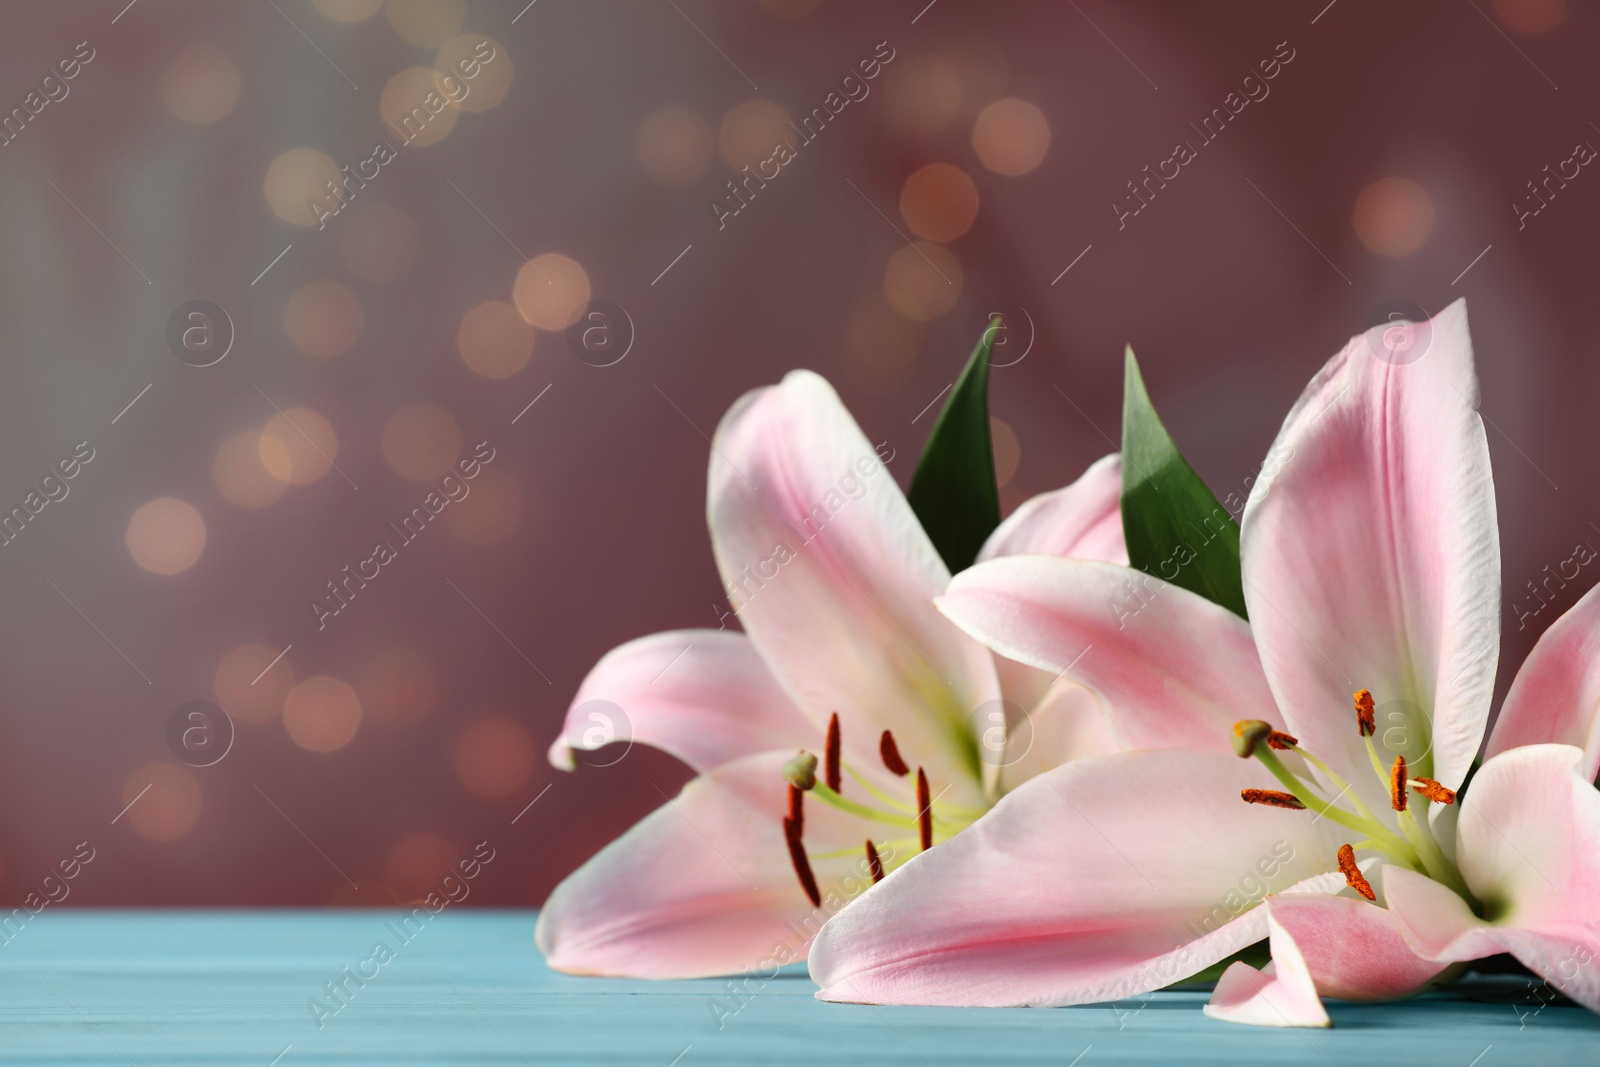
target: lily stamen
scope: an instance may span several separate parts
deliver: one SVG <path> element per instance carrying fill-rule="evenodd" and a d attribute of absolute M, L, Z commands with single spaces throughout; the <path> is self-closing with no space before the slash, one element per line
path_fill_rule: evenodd
<path fill-rule="evenodd" d="M 933 835 L 932 807 L 928 779 L 923 768 L 917 767 L 917 788 L 918 822 L 921 850 L 925 851 L 931 848 Z"/>
<path fill-rule="evenodd" d="M 1375 893 L 1370 884 L 1357 866 L 1352 845 L 1345 844 L 1340 846 L 1337 856 L 1339 869 L 1344 875 L 1348 885 L 1370 902 L 1376 902 Z"/>
<path fill-rule="evenodd" d="M 883 880 L 884 874 L 882 861 L 870 837 L 865 843 L 866 857 L 874 885 Z"/>
<path fill-rule="evenodd" d="M 1272 748 L 1279 751 L 1294 749 L 1299 743 L 1297 738 L 1285 732 L 1273 730 L 1266 737 L 1267 744 Z"/>
<path fill-rule="evenodd" d="M 1447 788 L 1434 779 L 1423 777 L 1409 779 L 1407 784 L 1415 791 L 1435 802 L 1446 805 L 1454 804 L 1456 798 L 1456 792 Z"/>
<path fill-rule="evenodd" d="M 1372 737 L 1375 733 L 1375 702 L 1369 690 L 1362 689 L 1354 694 L 1354 703 L 1358 718 L 1358 731 L 1362 737 Z"/>
<path fill-rule="evenodd" d="M 830 717 L 826 737 L 824 753 L 825 757 L 824 765 L 825 773 L 824 779 L 828 787 L 836 793 L 840 792 L 841 786 L 840 755 L 841 743 L 839 716 L 835 711 Z"/>
<path fill-rule="evenodd" d="M 821 906 L 821 895 L 802 842 L 800 828 L 792 819 L 784 817 L 783 824 L 786 842 L 794 870 L 802 888 L 806 893 L 814 908 Z"/>
<path fill-rule="evenodd" d="M 804 822 L 803 801 L 804 791 L 793 785 L 789 786 L 789 807 L 787 820 L 794 825 L 796 834 L 803 834 Z"/>
<path fill-rule="evenodd" d="M 896 743 L 891 731 L 886 728 L 882 733 L 880 740 L 880 755 L 885 767 L 896 776 L 903 777 L 909 774 L 910 769 L 900 754 Z"/>
<path fill-rule="evenodd" d="M 1389 783 L 1392 808 L 1397 812 L 1403 812 L 1407 810 L 1408 804 L 1408 794 L 1406 790 L 1407 778 L 1407 764 L 1404 755 L 1397 755 L 1389 774 Z"/>
<path fill-rule="evenodd" d="M 1294 810 L 1305 810 L 1306 805 L 1292 794 L 1287 792 L 1254 788 L 1246 788 L 1241 790 L 1241 797 L 1247 803 L 1260 804 Z"/>
<path fill-rule="evenodd" d="M 1233 743 L 1235 752 L 1243 758 L 1256 757 L 1286 787 L 1289 793 L 1307 807 L 1332 821 L 1369 837 L 1389 856 L 1414 869 L 1419 869 L 1421 863 L 1412 845 L 1372 818 L 1357 815 L 1323 799 L 1283 763 L 1267 741 L 1275 731 L 1269 724 L 1258 720 L 1243 720 L 1233 726 Z M 1307 755 L 1297 747 L 1294 751 Z"/>

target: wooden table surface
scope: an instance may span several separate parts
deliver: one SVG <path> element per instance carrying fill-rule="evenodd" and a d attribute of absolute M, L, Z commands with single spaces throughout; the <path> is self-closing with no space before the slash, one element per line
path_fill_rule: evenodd
<path fill-rule="evenodd" d="M 636 1064 L 651 1067 L 793 1063 L 817 1067 L 997 1063 L 1076 1065 L 1151 1063 L 1213 1064 L 1415 1065 L 1446 1067 L 1600 1063 L 1600 1018 L 1506 980 L 1390 1006 L 1332 1005 L 1333 1031 L 1267 1031 L 1227 1025 L 1202 1017 L 1203 992 L 1166 992 L 1123 1004 L 1050 1010 L 880 1008 L 818 1003 L 803 970 L 751 985 L 735 998 L 724 979 L 655 983 L 569 977 L 548 971 L 533 945 L 534 912 L 447 910 L 403 939 L 394 924 L 399 913 L 372 911 L 111 911 L 46 909 L 0 948 L 0 1064 L 216 1064 L 293 1067 L 315 1064 Z M 334 1001 L 325 985 L 344 981 L 347 992 Z"/>

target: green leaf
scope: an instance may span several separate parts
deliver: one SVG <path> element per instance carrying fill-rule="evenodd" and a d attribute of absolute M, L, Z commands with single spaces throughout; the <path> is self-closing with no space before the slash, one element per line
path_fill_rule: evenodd
<path fill-rule="evenodd" d="M 988 535 L 1000 524 L 1000 508 L 988 413 L 988 366 L 999 324 L 998 319 L 987 327 L 936 421 L 910 485 L 908 499 L 916 515 L 952 574 L 971 566 Z"/>
<path fill-rule="evenodd" d="M 1131 347 L 1126 350 L 1122 448 L 1123 467 L 1122 518 L 1131 566 L 1192 591 L 1245 617 L 1237 523 L 1178 451 L 1152 405 Z"/>

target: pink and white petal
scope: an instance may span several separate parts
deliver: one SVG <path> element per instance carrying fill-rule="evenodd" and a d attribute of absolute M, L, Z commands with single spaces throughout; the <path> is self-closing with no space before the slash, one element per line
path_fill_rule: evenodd
<path fill-rule="evenodd" d="M 1272 956 L 1268 971 L 1258 972 L 1240 961 L 1232 965 L 1218 984 L 1205 1014 L 1230 1021 L 1269 1026 L 1330 1026 L 1330 1022 L 1319 998 L 1328 997 L 1352 1001 L 1393 1000 L 1421 992 L 1446 965 L 1420 957 L 1409 947 L 1394 918 L 1384 908 L 1350 896 L 1318 894 L 1287 894 L 1268 897 L 1265 902 Z"/>
<path fill-rule="evenodd" d="M 815 727 L 797 710 L 743 633 L 705 629 L 663 632 L 633 640 L 608 652 L 586 676 L 568 710 L 563 731 L 549 749 L 550 762 L 567 771 L 575 768 L 574 750 L 593 750 L 613 742 L 638 742 L 664 750 L 703 773 L 739 757 L 767 751 L 818 747 L 820 737 Z M 595 701 L 613 703 L 627 718 L 619 724 L 616 714 Z"/>
<path fill-rule="evenodd" d="M 1593 1010 L 1600 1010 L 1600 793 L 1576 771 L 1584 757 L 1578 748 L 1562 745 L 1534 745 L 1507 751 L 1484 763 L 1463 800 L 1457 828 L 1457 856 L 1461 872 L 1471 892 L 1491 908 L 1492 922 L 1480 918 L 1448 888 L 1408 871 L 1388 870 L 1387 902 L 1417 953 L 1447 963 L 1508 951 L 1559 989 Z"/>
<path fill-rule="evenodd" d="M 1550 743 L 1574 745 L 1585 751 L 1579 773 L 1593 780 L 1600 771 L 1600 586 L 1591 589 L 1544 632 L 1512 682 L 1485 751 L 1489 758 L 1517 746 Z"/>
<path fill-rule="evenodd" d="M 880 732 L 891 728 L 908 763 L 926 765 L 937 790 L 949 786 L 952 801 L 980 804 L 982 792 L 970 718 L 981 706 L 1000 697 L 991 657 L 935 611 L 931 599 L 943 590 L 950 576 L 888 469 L 826 381 L 810 371 L 794 371 L 780 385 L 749 393 L 734 405 L 718 427 L 709 472 L 708 517 L 719 571 L 745 631 L 800 709 L 820 728 L 834 711 L 839 713 L 847 759 L 876 766 Z"/>
<path fill-rule="evenodd" d="M 1243 961 L 1235 961 L 1224 971 L 1203 1011 L 1205 1015 L 1224 1021 L 1256 1026 L 1324 1028 L 1332 1025 L 1305 962 L 1292 938 L 1285 936 L 1265 907 L 1273 960 L 1260 970 Z"/>
<path fill-rule="evenodd" d="M 1496 924 L 1514 926 L 1575 923 L 1584 918 L 1600 918 L 1600 793 L 1579 773 L 1582 751 L 1568 745 L 1533 745 L 1511 750 L 1489 760 L 1480 768 L 1463 800 L 1457 827 L 1457 862 L 1469 889 L 1482 900 L 1498 902 L 1502 909 Z"/>
<path fill-rule="evenodd" d="M 1328 891 L 1336 844 L 1328 825 L 1296 812 L 1245 805 L 1239 789 L 1271 783 L 1257 763 L 1213 754 L 1170 750 L 1112 754 L 1071 763 L 1027 782 L 966 831 L 909 861 L 829 921 L 812 948 L 810 968 L 823 1000 L 905 1004 L 1016 1006 L 1103 1002 L 1152 990 L 1193 974 L 1266 935 L 1265 915 L 1253 907 L 1260 895 L 1314 879 L 1306 888 Z"/>
<path fill-rule="evenodd" d="M 1095 462 L 1071 485 L 1029 498 L 989 536 L 977 558 L 979 562 L 1008 555 L 1047 554 L 1127 565 L 1128 557 L 1120 511 L 1120 499 L 1122 483 L 1120 454 L 1112 453 Z"/>
<path fill-rule="evenodd" d="M 1185 747 L 1194 751 L 1231 752 L 1231 726 L 1240 719 L 1258 718 L 1277 723 L 1279 719 L 1252 640 L 1250 626 L 1230 611 L 1193 593 L 1127 567 L 1047 556 L 1010 556 L 978 564 L 954 578 L 936 606 L 963 629 L 1001 655 L 1086 685 L 1104 699 L 1113 732 L 1125 748 Z"/>
<path fill-rule="evenodd" d="M 1010 792 L 1026 780 L 1073 760 L 1120 751 L 1122 747 L 1110 724 L 1103 701 L 1092 691 L 1067 677 L 1052 681 L 1051 674 L 997 655 L 996 666 L 1011 721 L 1002 750 L 995 751 L 989 732 L 980 733 L 979 743 L 982 759 L 999 762 L 1001 793 Z"/>
<path fill-rule="evenodd" d="M 1382 907 L 1350 895 L 1297 894 L 1269 897 L 1266 901 L 1270 924 L 1276 926 L 1272 945 L 1276 959 L 1279 937 L 1293 942 L 1314 983 L 1318 995 L 1352 1001 L 1391 1000 L 1406 997 L 1423 990 L 1445 965 L 1418 956 L 1409 946 L 1392 915 Z"/>
<path fill-rule="evenodd" d="M 805 958 L 807 945 L 794 931 L 817 928 L 828 914 L 812 908 L 792 867 L 782 825 L 789 789 L 780 772 L 790 753 L 770 753 L 740 758 L 690 782 L 679 794 L 608 845 L 557 886 L 540 912 L 535 941 L 552 968 L 570 973 L 649 978 L 688 978 L 770 969 L 779 945 L 790 950 L 789 962 Z M 864 845 L 863 824 L 821 804 L 805 805 L 804 838 L 809 851 L 818 853 Z M 848 860 L 813 863 L 820 890 L 838 906 L 862 887 Z M 855 888 L 840 897 L 846 878 Z"/>
<path fill-rule="evenodd" d="M 1405 752 L 1413 768 L 1456 789 L 1480 746 L 1492 696 L 1499 642 L 1500 556 L 1493 485 L 1464 303 L 1459 300 L 1424 325 L 1387 327 L 1391 341 L 1413 339 L 1415 360 L 1379 359 L 1373 351 L 1388 354 L 1378 332 L 1355 338 L 1315 376 L 1286 419 L 1244 511 L 1241 548 L 1246 600 L 1261 659 L 1290 731 L 1306 746 L 1365 787 L 1370 776 L 1351 708 L 1352 691 L 1370 688 L 1380 708 L 1379 738 Z"/>

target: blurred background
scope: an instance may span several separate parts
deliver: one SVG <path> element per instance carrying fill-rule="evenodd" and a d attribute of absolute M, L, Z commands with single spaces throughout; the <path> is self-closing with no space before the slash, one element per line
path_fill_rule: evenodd
<path fill-rule="evenodd" d="M 616 643 L 664 628 L 717 625 L 727 610 L 703 523 L 708 434 L 734 399 L 803 365 L 830 378 L 905 485 L 933 415 L 991 310 L 1012 316 L 991 391 L 1005 508 L 1073 479 L 1118 437 L 1123 345 L 1132 342 L 1171 433 L 1220 496 L 1244 496 L 1283 415 L 1313 372 L 1348 339 L 1404 307 L 1431 312 L 1468 297 L 1501 509 L 1506 598 L 1501 690 L 1541 630 L 1593 583 L 1600 528 L 1596 249 L 1600 11 L 1556 0 L 1006 3 L 820 0 L 273 0 L 245 5 L 171 0 L 40 2 L 0 9 L 0 685 L 0 903 L 19 904 L 84 841 L 96 856 L 71 884 L 67 904 L 377 904 L 417 898 L 482 840 L 497 851 L 468 904 L 538 904 L 560 878 L 678 787 L 688 771 L 661 753 L 614 745 L 569 775 L 544 760 L 580 678 Z M 416 508 L 439 512 L 411 542 L 392 529 Z"/>

